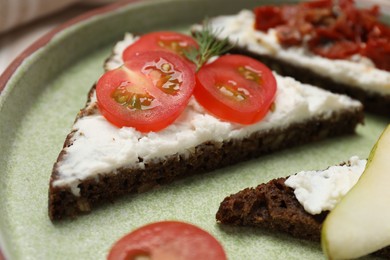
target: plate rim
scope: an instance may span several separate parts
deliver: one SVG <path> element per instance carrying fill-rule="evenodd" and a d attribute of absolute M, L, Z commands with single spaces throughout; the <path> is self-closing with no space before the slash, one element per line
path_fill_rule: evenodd
<path fill-rule="evenodd" d="M 79 25 L 81 23 L 85 22 L 91 18 L 96 16 L 101 15 L 112 12 L 122 7 L 138 3 L 139 4 L 146 4 L 147 2 L 151 2 L 151 0 L 124 0 L 110 4 L 93 9 L 77 16 L 57 26 L 36 40 L 30 45 L 26 48 L 8 65 L 4 71 L 0 76 L 0 95 L 2 95 L 7 85 L 23 62 L 40 49 L 44 47 L 55 37 L 60 34 L 65 30 L 71 27 Z M 152 2 L 157 2 L 161 0 L 155 0 Z"/>
<path fill-rule="evenodd" d="M 164 0 L 126 0 L 117 2 L 88 11 L 71 19 L 70 20 L 59 25 L 38 39 L 30 45 L 16 57 L 0 76 L 0 100 L 5 97 L 3 92 L 7 89 L 8 84 L 13 77 L 18 71 L 19 67 L 23 66 L 23 62 L 30 57 L 39 50 L 47 45 L 53 38 L 62 33 L 67 29 L 78 25 L 82 23 L 87 21 L 95 16 L 102 15 L 113 12 L 125 6 L 137 4 L 144 5 L 150 4 L 152 2 L 157 5 L 160 2 L 164 2 Z M 5 256 L 7 256 L 7 251 L 3 241 L 4 238 L 0 229 L 0 260 L 9 259 Z M 1 101 L 0 103 L 0 112 L 1 110 Z"/>

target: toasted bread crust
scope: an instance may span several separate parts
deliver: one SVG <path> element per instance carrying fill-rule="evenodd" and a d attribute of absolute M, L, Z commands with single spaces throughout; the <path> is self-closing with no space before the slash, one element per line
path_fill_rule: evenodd
<path fill-rule="evenodd" d="M 258 185 L 256 188 L 247 188 L 237 193 L 226 197 L 221 203 L 216 215 L 217 221 L 222 224 L 257 227 L 273 231 L 286 233 L 297 238 L 320 242 L 322 225 L 329 211 L 325 211 L 320 214 L 312 215 L 306 212 L 303 207 L 295 197 L 293 189 L 285 185 L 286 178 L 279 178 L 270 181 L 267 183 Z M 386 247 L 374 253 L 377 256 L 390 259 L 390 247 Z"/>
<path fill-rule="evenodd" d="M 224 199 L 220 206 L 216 216 L 217 221 L 224 224 L 229 224 L 247 226 L 254 226 L 272 230 L 283 231 L 295 237 L 319 241 L 320 237 L 320 232 L 321 224 L 328 213 L 323 213 L 319 215 L 313 216 L 306 212 L 300 203 L 296 200 L 293 189 L 288 187 L 284 184 L 285 178 L 279 178 L 253 188 L 247 188 Z"/>

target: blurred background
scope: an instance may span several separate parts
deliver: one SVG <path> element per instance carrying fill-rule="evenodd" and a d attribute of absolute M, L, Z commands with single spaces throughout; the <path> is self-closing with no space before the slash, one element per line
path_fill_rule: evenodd
<path fill-rule="evenodd" d="M 57 26 L 79 15 L 104 5 L 111 4 L 119 0 L 30 0 L 0 0 L 0 75 L 17 56 L 30 45 L 39 38 Z M 374 4 L 380 5 L 383 13 L 390 15 L 390 0 L 355 0 L 360 6 L 370 6 Z"/>
<path fill-rule="evenodd" d="M 118 1 L 116 0 L 28 0 L 0 0 L 0 75 L 17 56 L 30 45 L 39 38 L 57 26 L 75 17 L 91 10 Z"/>

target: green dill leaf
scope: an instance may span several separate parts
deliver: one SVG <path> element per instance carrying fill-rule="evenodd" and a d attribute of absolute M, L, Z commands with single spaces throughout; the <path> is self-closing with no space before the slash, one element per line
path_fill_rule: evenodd
<path fill-rule="evenodd" d="M 198 71 L 211 57 L 220 55 L 230 50 L 233 46 L 229 41 L 228 37 L 221 40 L 217 39 L 217 37 L 220 32 L 217 31 L 213 32 L 210 27 L 210 24 L 206 18 L 203 23 L 202 30 L 194 32 L 194 37 L 197 42 L 199 46 L 199 49 L 193 48 L 185 52 L 185 56 L 192 62 L 196 65 Z"/>

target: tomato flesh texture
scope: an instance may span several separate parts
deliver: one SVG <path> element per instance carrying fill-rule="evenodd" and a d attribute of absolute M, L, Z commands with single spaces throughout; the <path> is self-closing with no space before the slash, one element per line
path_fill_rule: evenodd
<path fill-rule="evenodd" d="M 166 51 L 174 53 L 185 59 L 188 64 L 195 69 L 197 67 L 185 57 L 185 52 L 190 50 L 192 48 L 198 48 L 197 42 L 190 36 L 175 32 L 165 31 L 158 32 L 154 32 L 143 35 L 136 41 L 124 50 L 122 57 L 124 61 L 128 61 L 134 54 L 142 52 L 146 50 L 151 50 Z"/>
<path fill-rule="evenodd" d="M 263 64 L 251 58 L 240 55 L 225 55 L 200 69 L 197 75 L 197 83 L 194 91 L 194 95 L 197 101 L 207 110 L 211 113 L 224 120 L 242 124 L 252 124 L 257 122 L 263 118 L 267 113 L 274 100 L 276 92 L 276 80 L 269 68 Z"/>
<path fill-rule="evenodd" d="M 149 257 L 150 259 L 167 260 L 194 260 L 203 259 L 226 260 L 226 255 L 221 245 L 215 238 L 205 231 L 191 224 L 175 221 L 164 221 L 146 225 L 130 233 L 117 241 L 111 249 L 107 258 L 109 260 L 135 259 L 141 256 Z"/>
<path fill-rule="evenodd" d="M 138 54 L 123 66 L 115 70 L 107 72 L 100 78 L 97 84 L 96 89 L 98 104 L 100 110 L 107 120 L 119 127 L 127 126 L 133 127 L 142 132 L 158 131 L 166 127 L 174 121 L 182 112 L 185 108 L 192 94 L 195 84 L 195 78 L 192 70 L 182 59 L 171 53 L 158 51 L 151 51 Z"/>

